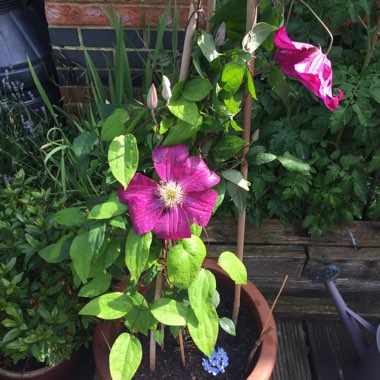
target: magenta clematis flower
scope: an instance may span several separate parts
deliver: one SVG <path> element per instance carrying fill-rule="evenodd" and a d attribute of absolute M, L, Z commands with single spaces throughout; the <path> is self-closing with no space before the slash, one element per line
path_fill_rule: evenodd
<path fill-rule="evenodd" d="M 287 35 L 284 25 L 275 32 L 274 39 L 274 44 L 281 50 L 275 54 L 275 60 L 279 63 L 281 70 L 288 76 L 296 78 L 307 88 L 323 100 L 327 108 L 331 110 L 337 109 L 340 100 L 344 98 L 343 92 L 338 88 L 338 95 L 332 96 L 332 67 L 331 62 L 326 55 L 322 53 L 321 49 L 310 44 L 291 41 Z"/>
<path fill-rule="evenodd" d="M 190 221 L 200 226 L 205 227 L 209 221 L 218 193 L 210 188 L 218 183 L 220 179 L 218 175 L 211 171 L 200 157 L 189 157 L 188 148 L 184 144 L 165 147 L 158 147 L 153 150 L 152 156 L 155 169 L 161 180 L 160 184 L 137 172 L 126 189 L 121 187 L 118 194 L 119 200 L 128 205 L 130 217 L 134 228 L 137 234 L 143 234 L 153 230 L 157 237 L 164 239 L 179 239 L 191 237 Z"/>

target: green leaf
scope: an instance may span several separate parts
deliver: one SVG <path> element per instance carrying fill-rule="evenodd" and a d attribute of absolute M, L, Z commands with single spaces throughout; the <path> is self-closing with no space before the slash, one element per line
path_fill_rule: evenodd
<path fill-rule="evenodd" d="M 206 249 L 202 241 L 199 237 L 193 236 L 190 238 L 181 240 L 180 242 L 170 249 L 167 255 L 167 271 L 170 282 L 176 286 L 183 289 L 187 289 L 198 274 L 206 255 Z"/>
<path fill-rule="evenodd" d="M 79 312 L 80 315 L 90 315 L 95 316 L 102 319 L 109 320 L 117 319 L 122 317 L 130 311 L 132 307 L 132 303 L 129 295 L 121 292 L 112 292 L 100 296 L 92 300 L 83 307 Z"/>
<path fill-rule="evenodd" d="M 253 28 L 250 32 L 246 34 L 242 41 L 243 49 L 251 53 L 253 53 L 268 37 L 271 33 L 278 28 L 274 26 L 263 22 L 258 22 Z"/>
<path fill-rule="evenodd" d="M 233 336 L 236 336 L 236 329 L 234 324 L 232 320 L 228 318 L 224 317 L 219 319 L 219 324 L 221 328 L 229 334 Z"/>
<path fill-rule="evenodd" d="M 57 223 L 61 225 L 68 226 L 68 227 L 81 225 L 82 224 L 84 220 L 84 216 L 83 212 L 80 208 L 72 207 L 70 208 L 62 209 L 54 214 L 54 218 Z"/>
<path fill-rule="evenodd" d="M 83 297 L 95 297 L 107 291 L 111 283 L 112 275 L 108 273 L 101 272 L 87 284 L 83 286 L 80 290 L 78 294 L 78 296 Z"/>
<path fill-rule="evenodd" d="M 236 170 L 226 170 L 221 172 L 221 174 L 224 178 L 242 188 L 247 191 L 249 191 L 249 189 L 250 183 L 246 180 L 244 179 L 242 174 L 240 171 Z"/>
<path fill-rule="evenodd" d="M 207 314 L 209 309 L 213 307 L 212 302 L 216 289 L 216 283 L 215 276 L 208 270 L 202 268 L 199 272 L 195 280 L 193 281 L 188 290 L 189 299 L 191 307 L 198 320 L 202 320 L 204 315 Z"/>
<path fill-rule="evenodd" d="M 276 155 L 270 153 L 260 152 L 255 156 L 254 155 L 254 159 L 253 163 L 256 165 L 260 165 L 274 161 L 277 157 Z"/>
<path fill-rule="evenodd" d="M 268 82 L 269 84 L 272 88 L 273 92 L 277 94 L 281 99 L 284 103 L 287 103 L 289 96 L 289 86 L 284 75 L 280 69 L 276 67 L 275 67 L 271 69 L 271 70 L 268 77 Z"/>
<path fill-rule="evenodd" d="M 103 244 L 105 238 L 106 228 L 106 223 L 102 223 L 100 224 L 91 225 L 88 232 L 88 240 L 92 250 L 92 252 L 97 252 Z"/>
<path fill-rule="evenodd" d="M 294 156 L 287 152 L 285 152 L 283 156 L 278 156 L 277 158 L 280 162 L 287 170 L 300 173 L 305 175 L 309 175 L 311 169 L 310 165 L 306 163 L 302 160 Z"/>
<path fill-rule="evenodd" d="M 228 135 L 228 136 L 220 140 L 215 146 L 213 150 L 213 156 L 216 161 L 222 162 L 226 161 L 240 152 L 245 145 L 245 143 L 243 139 L 237 136 L 233 135 Z"/>
<path fill-rule="evenodd" d="M 182 95 L 185 99 L 192 101 L 200 101 L 204 99 L 210 92 L 213 88 L 213 87 L 210 81 L 206 79 L 199 77 L 198 78 L 190 80 L 191 81 L 186 82 Z"/>
<path fill-rule="evenodd" d="M 200 115 L 197 124 L 193 125 L 187 123 L 182 120 L 178 119 L 174 125 L 170 129 L 168 135 L 165 139 L 163 145 L 166 146 L 178 144 L 185 141 L 190 138 L 194 136 L 199 130 L 202 124 L 202 118 Z"/>
<path fill-rule="evenodd" d="M 368 170 L 370 173 L 376 170 L 380 169 L 380 155 L 375 155 L 369 163 L 368 168 Z"/>
<path fill-rule="evenodd" d="M 144 270 L 148 261 L 150 249 L 150 247 L 152 240 L 152 234 L 151 232 L 141 235 L 137 235 L 133 228 L 131 228 L 128 234 L 125 250 L 125 263 L 130 273 L 132 281 L 138 281 L 141 274 Z"/>
<path fill-rule="evenodd" d="M 244 212 L 244 211 L 246 207 L 246 203 L 248 196 L 248 192 L 240 187 L 236 185 L 231 182 L 227 182 L 227 191 L 228 193 L 231 197 L 235 205 L 240 211 Z"/>
<path fill-rule="evenodd" d="M 150 329 L 155 330 L 157 325 L 157 321 L 151 312 L 148 304 L 144 297 L 140 293 L 136 293 L 131 296 L 132 306 L 131 310 L 124 316 L 125 324 L 128 329 L 132 332 L 137 331 L 147 335 Z"/>
<path fill-rule="evenodd" d="M 109 357 L 110 369 L 112 380 L 128 380 L 132 379 L 138 368 L 141 362 L 142 356 L 142 348 L 139 340 L 133 335 L 126 333 L 122 333 L 117 338 L 112 347 Z"/>
<path fill-rule="evenodd" d="M 247 284 L 247 271 L 244 265 L 238 257 L 233 253 L 229 251 L 225 251 L 219 256 L 218 261 L 218 265 L 224 270 L 228 273 L 232 280 L 234 280 L 236 284 Z"/>
<path fill-rule="evenodd" d="M 117 238 L 113 238 L 107 237 L 99 251 L 95 253 L 92 263 L 91 271 L 90 276 L 95 277 L 98 273 L 102 272 L 110 266 L 116 261 L 119 256 L 121 252 L 121 240 L 123 239 Z"/>
<path fill-rule="evenodd" d="M 125 135 L 119 136 L 113 139 L 109 147 L 108 155 L 108 159 L 111 171 L 115 178 L 122 184 L 125 189 L 128 185 L 135 173 L 138 165 L 139 157 L 136 138 L 131 134 L 127 134 Z"/>
<path fill-rule="evenodd" d="M 88 219 L 109 219 L 115 216 L 121 215 L 128 209 L 127 205 L 123 204 L 118 199 L 116 192 L 111 194 L 111 195 L 107 201 L 96 205 L 92 208 L 88 216 Z"/>
<path fill-rule="evenodd" d="M 50 263 L 58 263 L 64 260 L 69 257 L 69 245 L 74 234 L 69 233 L 61 237 L 57 242 L 46 247 L 39 252 L 39 255 L 46 261 Z"/>
<path fill-rule="evenodd" d="M 125 134 L 126 130 L 125 128 L 125 124 L 129 119 L 129 114 L 126 110 L 121 108 L 116 108 L 113 112 L 103 123 L 101 129 L 101 140 L 106 141 L 112 141 L 114 138 Z"/>
<path fill-rule="evenodd" d="M 198 34 L 197 43 L 201 50 L 205 58 L 210 62 L 219 57 L 221 55 L 217 52 L 214 39 L 212 35 L 201 30 Z"/>
<path fill-rule="evenodd" d="M 191 233 L 191 234 L 195 236 L 200 237 L 202 232 L 202 227 L 192 222 L 190 223 Z"/>
<path fill-rule="evenodd" d="M 245 63 L 230 62 L 224 66 L 223 71 L 221 77 L 221 81 L 223 89 L 229 92 L 233 93 L 237 92 L 241 85 L 246 71 L 246 67 Z"/>
<path fill-rule="evenodd" d="M 257 97 L 254 84 L 253 78 L 249 70 L 247 70 L 246 73 L 247 83 L 247 87 L 248 91 L 252 97 L 253 99 L 257 100 Z"/>
<path fill-rule="evenodd" d="M 83 131 L 80 135 L 73 140 L 73 143 L 72 148 L 74 152 L 78 159 L 80 159 L 87 156 L 91 151 L 94 145 L 97 143 L 98 139 L 97 135 L 95 132 Z"/>
<path fill-rule="evenodd" d="M 188 322 L 187 326 L 191 337 L 198 348 L 202 352 L 207 356 L 210 357 L 215 346 L 218 335 L 219 326 L 218 321 L 218 316 L 216 311 L 214 307 L 211 307 L 208 312 L 203 314 L 202 320 L 198 320 L 195 315 L 191 308 L 188 313 Z"/>
<path fill-rule="evenodd" d="M 188 309 L 183 303 L 167 298 L 160 298 L 154 302 L 150 309 L 155 318 L 160 322 L 167 325 L 176 326 L 182 326 L 186 325 L 186 320 Z"/>
<path fill-rule="evenodd" d="M 215 187 L 214 185 L 213 189 L 218 192 L 218 195 L 214 206 L 213 213 L 214 214 L 219 207 L 223 202 L 225 196 L 226 190 L 226 182 L 222 177 L 220 181 Z"/>
<path fill-rule="evenodd" d="M 88 277 L 90 272 L 92 259 L 93 257 L 93 252 L 90 246 L 89 241 L 89 233 L 85 232 L 80 234 L 75 237 L 71 245 L 70 250 L 70 256 L 72 261 L 72 265 L 75 272 L 83 283 L 86 283 Z"/>
<path fill-rule="evenodd" d="M 199 116 L 198 109 L 196 103 L 188 100 L 182 97 L 177 100 L 169 101 L 168 108 L 171 113 L 178 118 L 191 125 L 198 125 Z"/>

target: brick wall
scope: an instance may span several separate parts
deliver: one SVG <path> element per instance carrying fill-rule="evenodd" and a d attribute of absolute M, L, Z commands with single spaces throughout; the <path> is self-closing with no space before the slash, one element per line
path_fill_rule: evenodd
<path fill-rule="evenodd" d="M 107 59 L 112 59 L 115 41 L 115 33 L 108 20 L 101 8 L 111 9 L 111 3 L 117 15 L 123 19 L 129 62 L 134 75 L 134 86 L 141 87 L 141 75 L 142 65 L 139 54 L 144 58 L 148 51 L 154 47 L 156 38 L 156 29 L 168 0 L 101 0 L 97 1 L 79 0 L 45 0 L 45 11 L 48 24 L 54 59 L 56 63 L 57 73 L 62 95 L 66 103 L 77 103 L 86 99 L 88 82 L 85 67 L 84 50 L 88 51 L 96 66 L 105 84 L 108 78 Z M 179 47 L 183 40 L 184 32 L 187 22 L 189 0 L 176 0 L 180 33 L 179 34 Z M 171 12 L 164 38 L 164 49 L 171 49 L 171 29 L 173 20 Z M 151 28 L 150 37 L 147 34 L 147 24 Z"/>

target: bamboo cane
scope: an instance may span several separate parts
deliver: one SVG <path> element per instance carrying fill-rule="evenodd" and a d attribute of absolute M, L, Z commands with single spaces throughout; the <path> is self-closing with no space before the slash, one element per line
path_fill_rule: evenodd
<path fill-rule="evenodd" d="M 251 129 L 252 103 L 253 102 L 252 97 L 248 91 L 246 91 L 244 101 L 244 140 L 246 144 L 242 151 L 241 158 L 241 172 L 244 179 L 247 180 L 248 174 L 248 168 L 247 157 L 249 148 Z M 237 242 L 237 255 L 240 260 L 243 261 L 244 249 L 245 231 L 246 215 L 246 210 L 239 210 L 238 217 Z M 247 0 L 247 18 L 246 27 L 247 31 L 250 31 L 256 23 L 258 2 L 257 0 Z M 241 285 L 235 285 L 234 300 L 232 319 L 236 327 L 240 306 Z M 253 74 L 255 59 L 253 51 L 250 63 L 250 70 Z"/>

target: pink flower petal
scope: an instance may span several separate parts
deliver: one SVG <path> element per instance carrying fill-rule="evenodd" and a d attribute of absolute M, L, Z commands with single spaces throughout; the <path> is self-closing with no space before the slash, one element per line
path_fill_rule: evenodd
<path fill-rule="evenodd" d="M 337 108 L 340 100 L 344 97 L 341 91 L 338 96 L 332 96 L 332 67 L 331 62 L 321 50 L 313 45 L 291 41 L 286 33 L 285 28 L 281 27 L 275 34 L 274 42 L 277 47 L 281 49 L 275 56 L 275 60 L 279 63 L 281 70 L 287 75 L 299 79 L 302 84 L 317 96 L 324 100 L 326 107 L 333 110 Z"/>
<path fill-rule="evenodd" d="M 310 44 L 298 42 L 291 41 L 286 32 L 285 26 L 282 26 L 275 32 L 274 37 L 274 42 L 275 46 L 281 49 L 295 50 L 316 49 L 318 49 L 316 47 Z"/>
<path fill-rule="evenodd" d="M 220 177 L 215 173 L 209 169 L 204 161 L 199 157 L 194 156 L 187 159 L 182 178 L 181 177 L 178 181 L 183 187 L 187 192 L 200 191 L 206 190 L 220 182 Z"/>
<path fill-rule="evenodd" d="M 208 223 L 212 213 L 217 197 L 218 193 L 214 190 L 209 189 L 205 191 L 188 193 L 184 199 L 183 207 L 189 219 L 193 222 L 200 226 L 205 227 Z"/>
<path fill-rule="evenodd" d="M 164 211 L 154 227 L 154 231 L 157 237 L 163 239 L 178 240 L 176 239 L 191 238 L 191 232 L 188 218 L 185 212 L 182 208 L 178 207 L 178 208 L 169 209 Z"/>
<path fill-rule="evenodd" d="M 176 180 L 181 178 L 183 171 L 185 163 L 189 156 L 188 148 L 183 145 L 173 145 L 175 146 L 162 147 L 158 147 L 154 149 L 152 154 L 154 166 L 159 176 L 163 181 Z"/>
<path fill-rule="evenodd" d="M 126 190 L 121 187 L 118 194 L 119 200 L 123 203 L 127 203 L 130 217 L 131 220 L 136 233 L 140 235 L 152 230 L 160 217 L 163 211 L 162 203 L 161 202 L 157 195 L 157 190 L 158 184 L 154 181 L 143 175 L 136 173 Z"/>

